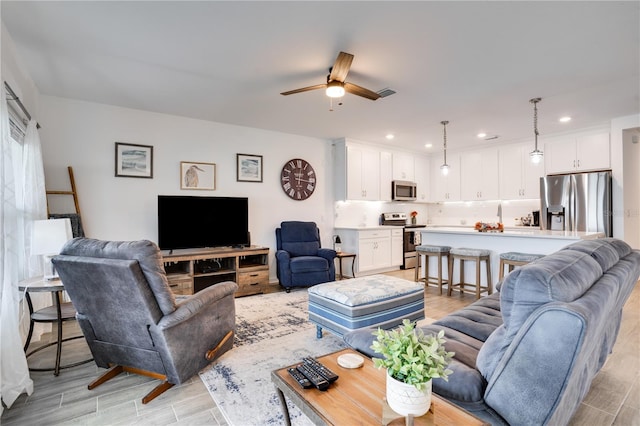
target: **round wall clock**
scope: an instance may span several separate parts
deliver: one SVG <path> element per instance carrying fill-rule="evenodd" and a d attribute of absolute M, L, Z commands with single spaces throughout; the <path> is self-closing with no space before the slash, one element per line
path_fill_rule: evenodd
<path fill-rule="evenodd" d="M 295 200 L 305 200 L 313 194 L 316 186 L 316 176 L 313 167 L 306 161 L 302 159 L 292 159 L 283 166 L 281 174 L 281 186 L 284 192 L 291 198 Z"/>

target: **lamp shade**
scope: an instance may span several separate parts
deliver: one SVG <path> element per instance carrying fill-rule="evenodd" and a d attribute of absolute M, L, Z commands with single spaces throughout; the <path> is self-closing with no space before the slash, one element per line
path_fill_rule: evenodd
<path fill-rule="evenodd" d="M 70 220 L 67 218 L 63 219 L 40 220 L 34 221 L 31 242 L 31 255 L 49 255 L 58 254 L 65 243 L 73 238 Z"/>

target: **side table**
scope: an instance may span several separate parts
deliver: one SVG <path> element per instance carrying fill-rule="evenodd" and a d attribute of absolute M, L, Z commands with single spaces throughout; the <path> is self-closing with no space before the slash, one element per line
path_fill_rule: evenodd
<path fill-rule="evenodd" d="M 75 319 L 76 311 L 71 302 L 61 302 L 61 294 L 64 289 L 62 281 L 58 280 L 45 281 L 42 276 L 21 281 L 19 284 L 19 290 L 24 291 L 30 314 L 30 324 L 27 339 L 23 350 L 26 352 L 30 343 L 33 333 L 34 323 L 38 322 L 43 323 L 57 323 L 57 339 L 26 354 L 27 357 L 48 347 L 55 345 L 57 349 L 55 364 L 53 368 L 29 368 L 30 371 L 54 371 L 54 375 L 58 376 L 61 369 L 73 367 L 93 361 L 93 358 L 62 366 L 60 364 L 62 343 L 74 339 L 85 338 L 81 335 L 65 338 L 62 335 L 62 328 L 63 322 Z M 34 311 L 30 295 L 31 292 L 51 292 L 54 300 L 54 305 L 50 306 Z"/>
<path fill-rule="evenodd" d="M 337 252 L 336 257 L 337 260 L 338 258 L 339 270 L 339 278 L 340 280 L 344 279 L 343 270 L 343 259 L 347 258 L 351 258 L 352 259 L 352 263 L 351 267 L 352 271 L 352 278 L 355 278 L 355 262 L 356 254 L 354 253 L 341 252 Z"/>

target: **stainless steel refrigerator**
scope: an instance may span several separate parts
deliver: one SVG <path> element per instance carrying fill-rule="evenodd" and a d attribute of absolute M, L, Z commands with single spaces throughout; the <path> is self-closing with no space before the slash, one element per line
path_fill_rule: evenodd
<path fill-rule="evenodd" d="M 612 236 L 612 183 L 611 172 L 580 173 L 576 174 L 548 176 L 540 178 L 540 196 L 541 200 L 540 223 L 541 229 L 575 231 L 604 232 L 606 236 Z"/>

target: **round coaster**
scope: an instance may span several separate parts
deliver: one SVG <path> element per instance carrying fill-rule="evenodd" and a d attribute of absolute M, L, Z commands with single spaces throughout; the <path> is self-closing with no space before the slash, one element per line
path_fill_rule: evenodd
<path fill-rule="evenodd" d="M 364 358 L 358 355 L 347 353 L 349 354 L 344 354 L 338 357 L 337 361 L 339 365 L 345 368 L 352 369 L 358 368 L 362 366 L 364 362 Z"/>

